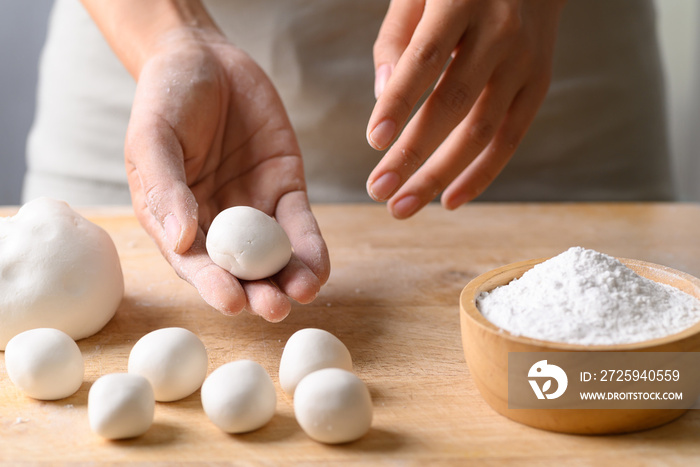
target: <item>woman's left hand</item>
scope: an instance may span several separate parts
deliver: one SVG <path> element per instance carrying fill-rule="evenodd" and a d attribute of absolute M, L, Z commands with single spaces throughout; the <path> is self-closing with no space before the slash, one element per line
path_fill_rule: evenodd
<path fill-rule="evenodd" d="M 498 175 L 515 151 L 543 100 L 549 86 L 554 45 L 563 0 L 466 0 L 456 1 L 392 0 L 374 47 L 376 104 L 368 124 L 368 141 L 376 150 L 391 147 L 370 175 L 367 186 L 370 196 L 377 201 L 387 201 L 391 213 L 398 218 L 410 217 L 442 192 L 442 206 L 453 209 L 477 197 Z M 411 119 L 410 114 L 426 91 L 429 97 Z"/>

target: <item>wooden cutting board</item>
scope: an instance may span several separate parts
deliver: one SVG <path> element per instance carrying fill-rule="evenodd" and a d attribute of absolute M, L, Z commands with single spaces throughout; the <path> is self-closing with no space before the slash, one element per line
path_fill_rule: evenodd
<path fill-rule="evenodd" d="M 655 430 L 613 437 L 586 437 L 549 433 L 517 424 L 496 414 L 481 398 L 469 376 L 460 341 L 458 299 L 461 289 L 476 275 L 503 264 L 557 254 L 575 244 L 617 256 L 654 262 L 700 276 L 700 206 L 679 204 L 474 204 L 451 213 L 432 205 L 410 221 L 394 221 L 380 205 L 320 205 L 313 207 L 330 249 L 333 273 L 318 299 L 308 306 L 295 305 L 289 318 L 275 325 L 247 314 L 227 318 L 207 307 L 194 290 L 174 274 L 127 208 L 93 208 L 80 211 L 108 231 L 118 246 L 127 290 L 115 318 L 97 335 L 78 342 L 86 361 L 85 383 L 75 395 L 56 402 L 39 402 L 24 396 L 9 382 L 0 356 L 0 463 L 160 462 L 166 464 L 190 462 L 291 463 L 456 463 L 552 464 L 576 458 L 581 465 L 642 464 L 661 462 L 684 465 L 700 460 L 700 415 L 694 410 L 675 422 Z M 125 371 L 130 347 L 146 332 L 169 326 L 184 326 L 199 335 L 209 351 L 209 371 L 230 360 L 255 359 L 269 371 L 278 389 L 278 412 L 269 424 L 256 432 L 231 436 L 218 430 L 204 415 L 198 392 L 182 401 L 157 404 L 154 426 L 142 438 L 116 442 L 104 441 L 89 430 L 85 406 L 90 385 L 102 374 Z M 307 327 L 324 328 L 343 340 L 353 356 L 356 374 L 368 384 L 373 398 L 374 419 L 371 431 L 357 442 L 339 446 L 325 446 L 308 439 L 294 420 L 292 405 L 279 388 L 277 370 L 285 341 L 294 331 Z M 11 215 L 17 208 L 0 208 L 1 216 Z"/>

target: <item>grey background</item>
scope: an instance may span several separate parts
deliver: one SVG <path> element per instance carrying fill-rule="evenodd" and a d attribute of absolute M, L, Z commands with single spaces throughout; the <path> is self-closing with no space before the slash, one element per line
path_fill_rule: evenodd
<path fill-rule="evenodd" d="M 35 108 L 35 94 L 38 60 L 45 35 L 47 19 L 53 0 L 0 0 L 0 205 L 20 204 L 22 179 L 25 168 L 24 158 L 26 138 L 31 124 Z M 700 145 L 700 134 L 696 125 L 700 115 L 700 95 L 697 91 L 700 86 L 700 69 L 692 65 L 700 63 L 700 3 L 695 0 L 656 0 L 659 16 L 660 42 L 666 69 L 671 144 L 681 201 L 700 201 L 700 159 L 697 149 Z"/>
<path fill-rule="evenodd" d="M 37 63 L 44 40 L 48 16 L 53 0 L 0 0 L 0 205 L 19 204 L 21 191 L 22 178 L 25 168 L 24 156 L 26 139 L 34 114 L 37 73 Z"/>

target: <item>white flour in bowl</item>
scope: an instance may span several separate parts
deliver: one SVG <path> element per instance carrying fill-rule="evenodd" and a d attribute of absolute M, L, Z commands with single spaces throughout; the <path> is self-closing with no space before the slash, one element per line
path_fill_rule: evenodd
<path fill-rule="evenodd" d="M 596 251 L 579 247 L 573 247 L 561 254 L 535 266 L 520 277 L 491 291 L 482 293 L 477 299 L 477 307 L 489 321 L 513 334 L 549 341 L 590 345 L 605 345 L 638 342 L 670 335 L 690 327 L 700 320 L 700 301 L 675 288 L 640 276 L 614 258 Z"/>

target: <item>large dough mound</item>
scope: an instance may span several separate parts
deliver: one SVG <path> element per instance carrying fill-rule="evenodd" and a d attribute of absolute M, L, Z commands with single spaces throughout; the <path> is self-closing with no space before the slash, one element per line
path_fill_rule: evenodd
<path fill-rule="evenodd" d="M 63 202 L 45 198 L 40 198 L 24 205 L 14 217 L 0 218 L 0 349 L 4 350 L 8 341 L 18 333 L 35 328 L 55 328 L 63 331 L 76 340 L 95 334 L 112 318 L 123 296 L 124 284 L 119 258 L 111 237 L 101 228 L 85 219 Z"/>

